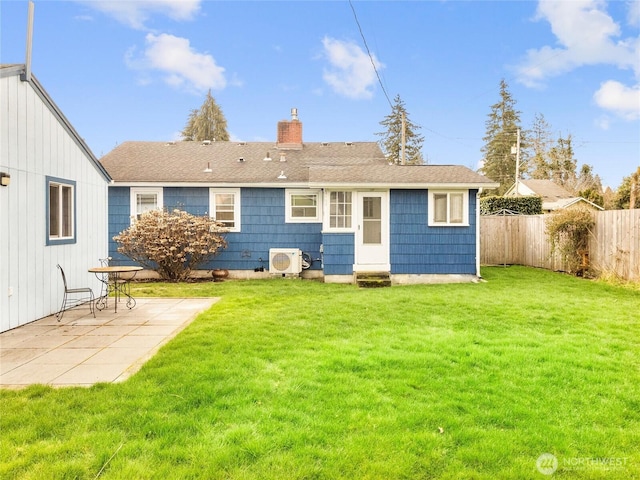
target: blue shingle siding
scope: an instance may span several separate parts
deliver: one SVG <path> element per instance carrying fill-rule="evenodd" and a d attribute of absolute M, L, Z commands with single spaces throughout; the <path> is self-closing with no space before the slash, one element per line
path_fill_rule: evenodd
<path fill-rule="evenodd" d="M 392 190 L 390 194 L 390 235 L 391 245 L 390 249 L 391 273 L 396 274 L 476 274 L 476 190 L 469 190 L 469 227 L 431 227 L 427 226 L 428 190 Z"/>
<path fill-rule="evenodd" d="M 205 269 L 222 268 L 234 270 L 253 270 L 260 267 L 269 268 L 269 248 L 299 248 L 310 255 L 314 260 L 320 258 L 320 247 L 322 240 L 321 223 L 285 223 L 285 193 L 283 189 L 242 188 L 241 193 L 241 232 L 230 232 L 225 235 L 229 246 L 201 268 Z M 126 264 L 131 262 L 123 256 L 117 253 L 117 245 L 111 238 L 130 226 L 130 189 L 126 187 L 109 187 L 109 251 L 115 262 Z M 163 191 L 164 206 L 169 209 L 179 208 L 193 214 L 202 215 L 209 213 L 209 189 L 205 187 L 165 187 Z M 321 265 L 319 261 L 314 261 L 311 269 L 320 269 Z"/>
<path fill-rule="evenodd" d="M 117 252 L 117 244 L 112 238 L 130 226 L 130 191 L 129 187 L 108 187 L 108 216 L 109 254 L 112 258 L 113 263 L 122 264 L 135 264 L 126 257 Z"/>
<path fill-rule="evenodd" d="M 202 268 L 223 268 L 233 270 L 253 270 L 260 267 L 269 268 L 269 248 L 299 248 L 310 255 L 314 260 L 320 257 L 320 246 L 322 241 L 321 228 L 321 223 L 285 223 L 285 189 L 241 188 L 241 232 L 230 232 L 226 234 L 228 246 Z M 321 269 L 321 264 L 317 261 L 313 262 L 311 269 Z"/>
<path fill-rule="evenodd" d="M 322 223 L 285 223 L 285 189 L 241 188 L 241 232 L 230 232 L 225 235 L 229 246 L 201 268 L 207 269 L 222 268 L 233 270 L 253 270 L 261 267 L 269 269 L 269 248 L 299 248 L 315 259 L 311 269 L 321 269 L 320 246 L 325 249 L 322 255 L 325 275 L 351 275 L 353 271 L 355 241 L 354 233 L 322 233 Z M 476 274 L 476 190 L 469 191 L 469 227 L 431 227 L 427 226 L 428 190 L 390 190 L 390 250 L 391 274 Z M 109 253 L 117 263 L 132 263 L 117 252 L 117 245 L 112 238 L 130 225 L 130 189 L 126 187 L 109 187 Z M 166 187 L 163 192 L 165 208 L 179 208 L 193 214 L 204 215 L 209 213 L 209 189 L 205 187 Z"/>
<path fill-rule="evenodd" d="M 354 255 L 354 248 L 355 242 L 354 233 L 325 233 L 323 236 L 323 253 L 324 275 L 350 275 L 353 273 Z"/>
<path fill-rule="evenodd" d="M 163 197 L 164 207 L 169 211 L 176 209 L 185 211 L 193 215 L 205 215 L 209 214 L 209 189 L 205 187 L 165 187 L 163 190 Z"/>

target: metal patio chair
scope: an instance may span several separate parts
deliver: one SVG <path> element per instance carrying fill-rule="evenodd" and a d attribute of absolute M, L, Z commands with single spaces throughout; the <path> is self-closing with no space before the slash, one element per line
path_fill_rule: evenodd
<path fill-rule="evenodd" d="M 94 298 L 93 290 L 89 287 L 69 288 L 63 268 L 58 263 L 57 267 L 61 273 L 64 286 L 64 295 L 61 307 L 59 311 L 56 315 L 58 321 L 60 321 L 65 311 L 76 306 L 89 302 L 89 308 L 95 319 Z M 75 298 L 70 298 L 71 296 Z"/>

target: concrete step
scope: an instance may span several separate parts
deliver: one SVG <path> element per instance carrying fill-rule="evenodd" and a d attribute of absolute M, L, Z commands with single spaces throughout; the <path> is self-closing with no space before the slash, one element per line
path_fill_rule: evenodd
<path fill-rule="evenodd" d="M 356 275 L 356 283 L 358 287 L 365 288 L 374 288 L 387 287 L 391 286 L 391 281 L 389 272 L 357 272 Z"/>

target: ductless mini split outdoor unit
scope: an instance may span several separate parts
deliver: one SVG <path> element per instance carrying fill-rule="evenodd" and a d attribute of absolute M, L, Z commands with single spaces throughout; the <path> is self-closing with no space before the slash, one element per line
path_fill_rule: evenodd
<path fill-rule="evenodd" d="M 300 274 L 302 270 L 302 253 L 300 249 L 292 248 L 273 248 L 269 250 L 269 272 L 272 274 Z"/>

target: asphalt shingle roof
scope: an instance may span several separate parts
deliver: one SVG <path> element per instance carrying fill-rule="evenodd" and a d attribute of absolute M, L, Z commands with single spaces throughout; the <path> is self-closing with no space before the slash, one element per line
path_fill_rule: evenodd
<path fill-rule="evenodd" d="M 430 165 L 426 166 L 404 166 L 390 165 L 376 142 L 323 143 L 317 142 L 303 144 L 303 149 L 278 149 L 274 142 L 213 142 L 207 145 L 196 142 L 124 142 L 102 158 L 101 163 L 116 183 L 178 183 L 201 183 L 211 185 L 301 185 L 319 186 L 328 185 L 366 185 L 406 187 L 433 184 L 474 186 L 491 188 L 498 185 L 487 178 L 463 166 Z M 212 169 L 210 173 L 203 172 L 208 165 Z M 285 155 L 285 161 L 281 161 L 281 154 Z M 287 179 L 279 179 L 282 173 Z"/>

